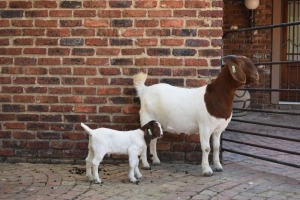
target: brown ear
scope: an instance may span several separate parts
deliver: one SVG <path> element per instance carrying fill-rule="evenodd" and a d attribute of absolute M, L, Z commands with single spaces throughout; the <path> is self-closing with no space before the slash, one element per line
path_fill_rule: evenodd
<path fill-rule="evenodd" d="M 235 63 L 231 61 L 230 61 L 226 64 L 229 69 L 230 72 L 232 77 L 237 81 L 240 83 L 245 84 L 246 82 L 246 76 L 244 72 L 243 71 L 240 66 Z"/>

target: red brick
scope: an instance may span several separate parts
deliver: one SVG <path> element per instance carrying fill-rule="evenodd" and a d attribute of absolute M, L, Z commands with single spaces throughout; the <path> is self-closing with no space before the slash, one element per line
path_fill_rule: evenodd
<path fill-rule="evenodd" d="M 37 8 L 57 8 L 57 6 L 58 6 L 56 1 L 46 1 L 42 0 L 44 1 L 34 1 L 34 7 Z"/>
<path fill-rule="evenodd" d="M 159 25 L 159 21 L 157 20 L 150 19 L 152 20 L 136 20 L 135 25 L 137 27 L 158 27 Z"/>
<path fill-rule="evenodd" d="M 9 4 L 9 8 L 21 8 L 25 9 L 28 8 L 32 8 L 32 2 L 30 1 L 10 1 Z"/>
<path fill-rule="evenodd" d="M 58 39 L 46 38 L 37 38 L 35 43 L 36 43 L 37 46 L 44 46 L 42 45 L 50 46 L 54 46 L 58 45 Z"/>
<path fill-rule="evenodd" d="M 62 139 L 73 140 L 83 140 L 85 139 L 85 135 L 82 133 L 72 133 L 72 132 L 70 133 L 66 132 L 68 133 L 63 133 L 62 135 Z"/>
<path fill-rule="evenodd" d="M 170 10 L 149 10 L 148 12 L 148 16 L 151 17 L 172 17 L 172 11 Z"/>
<path fill-rule="evenodd" d="M 73 70 L 73 74 L 75 75 L 79 75 L 92 76 L 90 75 L 95 76 L 97 73 L 97 69 L 95 68 L 79 67 L 78 68 L 74 68 Z"/>
<path fill-rule="evenodd" d="M 25 92 L 28 93 L 47 93 L 47 91 L 48 91 L 46 87 L 27 87 L 26 89 L 25 87 Z"/>
<path fill-rule="evenodd" d="M 126 29 L 122 34 L 122 36 L 127 37 L 136 37 L 143 36 L 144 34 L 144 30 L 142 29 Z"/>
<path fill-rule="evenodd" d="M 96 55 L 118 55 L 120 53 L 120 49 L 114 48 L 98 48 L 96 51 Z"/>
<path fill-rule="evenodd" d="M 2 93 L 23 93 L 23 87 L 19 86 L 2 86 Z"/>
<path fill-rule="evenodd" d="M 14 138 L 17 139 L 35 139 L 35 134 L 30 132 L 14 132 L 13 135 Z"/>
<path fill-rule="evenodd" d="M 0 102 L 12 102 L 12 97 L 9 95 L 1 95 L 0 98 Z M 1 120 L 2 119 L 3 119 L 5 118 L 1 118 L 2 117 L 4 116 L 1 116 L 1 113 L 0 115 Z M 1 80 L 0 82 L 1 84 Z"/>
<path fill-rule="evenodd" d="M 65 105 L 51 105 L 50 108 L 50 112 L 61 112 L 59 113 L 63 112 L 65 113 L 66 111 L 66 113 L 74 111 L 73 110 L 73 106 Z"/>
<path fill-rule="evenodd" d="M 4 139 L 11 138 L 11 132 L 7 131 L 0 131 L 0 138 L 2 139 L 6 138 Z"/>
<path fill-rule="evenodd" d="M 50 141 L 49 147 L 55 149 L 70 149 L 74 148 L 74 142 L 70 141 Z"/>
<path fill-rule="evenodd" d="M 63 84 L 74 85 L 83 85 L 84 83 L 84 78 L 77 78 L 73 77 L 75 78 L 69 77 L 64 77 L 66 78 L 62 78 L 62 82 Z"/>
<path fill-rule="evenodd" d="M 122 16 L 125 17 L 146 17 L 147 12 L 145 11 L 147 10 L 123 10 L 122 12 Z"/>
<path fill-rule="evenodd" d="M 50 10 L 49 12 L 49 16 L 52 17 L 72 17 L 72 10 Z"/>
<path fill-rule="evenodd" d="M 156 38 L 152 38 L 148 39 L 138 39 L 136 44 L 139 46 L 157 46 L 158 44 L 158 39 Z"/>
<path fill-rule="evenodd" d="M 81 17 L 79 18 L 85 17 L 92 18 L 96 17 L 96 10 L 90 10 L 84 9 L 86 10 L 74 10 L 74 17 Z"/>
<path fill-rule="evenodd" d="M 72 73 L 71 68 L 61 67 L 63 68 L 51 68 L 49 69 L 49 73 L 55 75 L 70 75 Z"/>
<path fill-rule="evenodd" d="M 101 8 L 105 8 L 106 6 L 106 1 L 84 1 L 83 3 L 83 7 L 88 8 L 98 8 L 96 9 Z"/>
<path fill-rule="evenodd" d="M 95 95 L 96 93 L 96 88 L 90 87 L 74 87 L 73 90 L 73 94 L 78 95 Z"/>
<path fill-rule="evenodd" d="M 173 151 L 194 151 L 196 147 L 196 144 L 190 143 L 186 144 L 175 144 L 171 147 L 173 147 Z"/>
<path fill-rule="evenodd" d="M 97 109 L 97 106 L 84 106 L 79 105 L 75 106 L 74 112 L 77 113 L 96 113 Z"/>
<path fill-rule="evenodd" d="M 3 156 L 13 156 L 14 154 L 14 150 L 10 149 L 0 149 L 0 155 Z"/>
<path fill-rule="evenodd" d="M 144 52 L 145 54 L 145 52 L 144 48 L 138 48 L 134 49 L 130 48 L 131 49 L 122 49 L 121 52 L 122 50 L 122 55 L 142 55 Z"/>
<path fill-rule="evenodd" d="M 46 49 L 44 48 L 25 48 L 23 51 L 24 54 L 30 54 L 41 55 L 45 55 L 46 53 Z"/>
<path fill-rule="evenodd" d="M 13 101 L 17 103 L 33 103 L 35 102 L 35 98 L 34 96 L 16 95 L 13 97 Z"/>
<path fill-rule="evenodd" d="M 37 103 L 51 103 L 49 104 L 54 103 L 58 103 L 59 101 L 58 102 L 58 97 L 56 96 L 37 96 L 36 99 Z"/>
<path fill-rule="evenodd" d="M 26 10 L 25 13 L 25 17 L 31 18 L 42 17 L 48 17 L 48 11 L 46 10 Z"/>
<path fill-rule="evenodd" d="M 186 135 L 186 142 L 200 142 L 200 139 L 199 134 L 188 134 L 190 135 Z"/>
<path fill-rule="evenodd" d="M 25 127 L 25 123 L 17 122 L 6 122 L 2 125 L 5 127 L 7 128 L 5 129 L 25 129 L 26 125 Z"/>
<path fill-rule="evenodd" d="M 71 96 L 67 97 L 61 97 L 60 100 L 61 103 L 81 103 L 83 102 L 83 98 L 78 96 Z"/>
<path fill-rule="evenodd" d="M 135 8 L 153 8 L 157 7 L 158 3 L 157 0 L 153 0 L 149 1 L 136 1 L 135 4 Z"/>
<path fill-rule="evenodd" d="M 20 55 L 22 50 L 19 48 L 8 48 L 10 49 L 6 48 L 1 48 L 0 51 L 0 55 Z"/>
<path fill-rule="evenodd" d="M 100 106 L 99 109 L 99 113 L 120 113 L 122 109 L 121 107 L 115 106 Z"/>
<path fill-rule="evenodd" d="M 135 64 L 139 66 L 149 66 L 158 65 L 158 59 L 156 58 L 140 58 L 135 60 Z"/>
<path fill-rule="evenodd" d="M 105 19 L 99 20 L 89 19 L 84 21 L 84 26 L 89 27 L 108 27 L 109 25 L 109 21 L 107 20 L 103 20 Z"/>
<path fill-rule="evenodd" d="M 99 71 L 100 74 L 103 75 L 120 75 L 121 73 L 119 68 L 100 68 Z"/>
<path fill-rule="evenodd" d="M 105 97 L 87 97 L 84 99 L 84 103 L 87 104 L 103 104 L 107 103 L 107 101 Z"/>
<path fill-rule="evenodd" d="M 8 114 L 0 113 L 1 122 L 2 121 L 12 121 L 16 119 L 16 115 L 14 114 Z"/>
<path fill-rule="evenodd" d="M 166 142 L 160 142 L 160 140 L 157 144 L 157 150 L 160 151 L 167 151 L 171 149 L 171 147 L 170 143 Z"/>
<path fill-rule="evenodd" d="M 58 27 L 58 21 L 56 20 L 35 20 L 35 26 L 38 27 Z"/>
<path fill-rule="evenodd" d="M 123 111 L 124 114 L 138 114 L 140 109 L 140 106 L 124 106 Z"/>
<path fill-rule="evenodd" d="M 121 10 L 99 10 L 98 13 L 98 17 L 103 18 L 121 18 Z"/>
<path fill-rule="evenodd" d="M 193 80 L 194 79 L 190 80 L 190 79 L 186 81 L 186 86 L 191 87 L 200 87 L 208 84 L 208 83 L 207 81 L 203 79 L 199 79 Z"/>
<path fill-rule="evenodd" d="M 119 88 L 106 87 L 102 87 L 98 89 L 97 92 L 98 95 L 120 95 L 121 93 L 121 89 Z"/>
<path fill-rule="evenodd" d="M 26 36 L 45 36 L 45 34 L 46 30 L 44 29 L 23 29 L 23 35 Z"/>
<path fill-rule="evenodd" d="M 12 20 L 11 22 L 12 26 L 17 27 L 32 27 L 33 25 L 33 20 Z"/>
<path fill-rule="evenodd" d="M 103 39 L 99 38 L 86 38 L 85 40 L 85 44 L 88 46 L 108 46 L 108 39 L 106 38 Z"/>
<path fill-rule="evenodd" d="M 185 59 L 185 66 L 208 66 L 207 60 L 205 59 Z"/>
<path fill-rule="evenodd" d="M 89 65 L 96 65 L 105 66 L 109 64 L 109 59 L 107 58 L 87 58 L 86 60 L 86 64 Z"/>
<path fill-rule="evenodd" d="M 111 37 L 118 37 L 118 30 L 116 29 L 98 29 L 97 35 L 99 36 L 106 37 L 104 36 Z"/>
<path fill-rule="evenodd" d="M 181 58 L 162 58 L 161 57 L 160 62 L 159 64 L 163 66 L 182 66 L 183 64 L 183 59 Z"/>
<path fill-rule="evenodd" d="M 68 95 L 66 94 L 71 94 L 71 88 L 69 87 L 50 87 L 49 89 L 48 87 L 49 93 L 50 94 L 63 94 Z M 65 98 L 67 97 L 63 97 L 61 98 Z"/>
<path fill-rule="evenodd" d="M 161 39 L 161 42 L 162 46 L 180 46 L 184 44 L 184 39 Z"/>
<path fill-rule="evenodd" d="M 185 141 L 185 134 L 181 133 L 183 134 L 166 133 L 168 132 L 166 132 L 161 140 L 164 141 L 170 141 L 177 142 L 181 142 Z"/>
<path fill-rule="evenodd" d="M 49 147 L 49 142 L 47 141 L 28 141 L 26 146 L 28 147 L 26 148 L 35 149 L 48 149 Z"/>
<path fill-rule="evenodd" d="M 11 77 L 1 77 L 0 83 L 3 84 L 10 84 L 12 82 L 11 79 L 12 81 Z"/>
<path fill-rule="evenodd" d="M 33 45 L 34 42 L 32 38 L 17 38 L 13 40 L 13 44 L 16 45 Z"/>
<path fill-rule="evenodd" d="M 90 85 L 108 85 L 108 79 L 106 78 L 87 78 L 86 81 L 87 84 Z"/>
<path fill-rule="evenodd" d="M 48 29 L 47 32 L 47 36 L 50 37 L 67 37 L 71 35 L 71 33 L 69 29 Z"/>
<path fill-rule="evenodd" d="M 10 21 L 8 20 L 2 20 L 4 19 L 0 20 L 0 27 L 6 27 L 10 26 Z"/>
<path fill-rule="evenodd" d="M 176 28 L 180 28 L 184 27 L 184 20 L 178 19 L 168 19 L 166 20 L 161 20 L 161 27 L 165 27 Z"/>
<path fill-rule="evenodd" d="M 113 122 L 116 123 L 136 123 L 138 121 L 138 117 L 136 115 L 132 116 L 128 115 L 130 116 L 126 115 L 128 116 L 113 116 Z"/>
<path fill-rule="evenodd" d="M 163 8 L 183 8 L 184 3 L 183 0 L 181 1 L 161 1 L 160 3 L 160 7 Z"/>

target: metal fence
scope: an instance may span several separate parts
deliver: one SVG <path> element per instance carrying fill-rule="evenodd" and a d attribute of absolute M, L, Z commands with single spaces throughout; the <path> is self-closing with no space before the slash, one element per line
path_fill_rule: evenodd
<path fill-rule="evenodd" d="M 274 139 L 278 141 L 286 141 L 291 142 L 298 146 L 300 142 L 300 121 L 297 126 L 280 124 L 271 121 L 269 122 L 265 122 L 249 120 L 246 118 L 241 119 L 237 118 L 233 118 L 232 121 L 234 123 L 238 123 L 242 127 L 246 124 L 250 124 L 254 126 L 260 126 L 276 128 L 280 129 L 282 132 L 286 132 L 288 130 L 295 130 L 299 137 L 289 137 L 284 134 L 277 135 L 267 134 L 263 131 L 259 131 L 259 128 L 251 130 L 242 130 L 235 127 L 226 129 L 225 134 L 233 134 L 237 133 L 240 134 L 247 135 L 247 137 L 257 137 L 267 139 Z M 299 151 L 289 150 L 279 147 L 280 145 L 275 146 L 259 144 L 247 141 L 242 141 L 237 138 L 232 137 L 224 138 L 224 134 L 222 134 L 221 145 L 221 159 L 223 152 L 228 152 L 263 160 L 298 168 L 300 168 L 300 164 L 295 162 L 296 163 L 289 162 L 271 157 L 258 155 L 252 152 L 256 151 L 245 151 L 245 148 L 236 149 L 228 147 L 224 147 L 224 143 L 225 141 L 233 144 L 244 145 L 248 146 L 252 148 L 262 149 L 270 151 L 280 152 L 287 155 L 300 156 L 300 148 L 295 149 Z M 287 23 L 272 25 L 250 28 L 231 30 L 224 33 L 223 39 L 230 34 L 235 33 L 265 29 L 269 29 L 273 28 L 289 26 L 299 25 L 300 22 L 293 22 L 291 23 Z M 283 112 L 278 110 L 273 110 L 253 109 L 249 108 L 245 109 L 241 108 L 239 111 L 259 113 L 268 113 L 276 115 L 281 114 L 291 116 L 291 121 L 294 115 L 299 116 L 299 112 L 297 113 L 291 111 L 287 111 Z M 247 88 L 242 90 L 254 91 L 263 92 L 300 92 L 300 89 L 283 89 L 261 88 Z M 256 66 L 263 65 L 268 65 L 272 68 L 272 65 L 279 64 L 300 63 L 300 61 L 282 61 L 280 62 L 271 62 L 255 63 Z"/>

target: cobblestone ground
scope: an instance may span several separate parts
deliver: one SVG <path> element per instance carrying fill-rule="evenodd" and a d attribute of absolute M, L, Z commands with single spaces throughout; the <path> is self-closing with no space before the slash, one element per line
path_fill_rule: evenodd
<path fill-rule="evenodd" d="M 14 164 L 0 163 L 0 199 L 90 199 L 163 199 L 167 200 L 184 199 L 270 199 L 300 199 L 300 190 L 299 171 L 293 173 L 298 173 L 298 178 L 294 178 L 281 173 L 268 172 L 242 164 L 226 161 L 224 167 L 225 171 L 216 173 L 211 177 L 203 177 L 201 174 L 200 166 L 196 165 L 180 164 L 163 164 L 160 166 L 155 166 L 150 170 L 141 170 L 144 176 L 138 184 L 129 183 L 127 175 L 128 171 L 128 164 L 115 165 L 107 164 L 102 165 L 100 174 L 104 183 L 100 185 L 88 182 L 84 174 L 84 166 L 80 165 L 58 165 L 32 164 L 24 163 Z"/>
<path fill-rule="evenodd" d="M 100 185 L 88 182 L 85 176 L 85 165 L 78 165 L 56 164 L 55 165 L 20 163 L 14 164 L 4 163 L 0 163 L 0 199 L 40 199 L 44 200 L 51 199 L 86 199 L 90 200 L 97 199 L 150 199 L 177 200 L 188 199 L 199 200 L 212 199 L 235 199 L 239 200 L 248 199 L 258 200 L 263 199 L 277 200 L 284 199 L 300 199 L 300 169 L 286 166 L 225 152 L 223 155 L 223 172 L 215 172 L 212 177 L 203 177 L 201 174 L 201 167 L 198 165 L 180 164 L 171 164 L 163 163 L 159 166 L 153 166 L 151 170 L 141 170 L 143 177 L 139 184 L 130 183 L 128 179 L 128 164 L 122 164 L 117 165 L 107 164 L 101 164 L 100 175 L 104 183 Z M 259 143 L 296 151 L 300 150 L 299 143 L 293 144 L 254 137 L 237 135 L 237 134 L 230 135 L 225 133 L 226 137 L 233 138 L 237 137 L 248 142 Z M 236 148 L 269 157 L 287 161 L 291 161 L 300 164 L 299 157 L 292 157 L 278 152 L 264 151 L 242 145 L 236 145 L 229 143 L 224 143 L 229 148 Z M 232 123 L 229 126 L 235 126 L 247 130 L 254 130 L 259 129 L 264 132 L 272 134 L 283 134 L 278 128 L 269 128 L 258 126 L 251 126 Z M 282 118 L 277 116 L 261 115 L 248 115 L 247 118 L 260 121 L 267 119 L 277 123 L 282 122 Z M 299 116 L 285 119 L 286 123 L 292 125 L 299 126 L 300 122 Z M 299 137 L 299 131 L 285 131 L 284 134 L 294 137 Z"/>

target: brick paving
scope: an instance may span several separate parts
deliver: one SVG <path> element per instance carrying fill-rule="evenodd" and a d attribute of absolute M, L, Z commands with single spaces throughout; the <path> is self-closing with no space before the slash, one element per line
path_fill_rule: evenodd
<path fill-rule="evenodd" d="M 88 182 L 85 176 L 85 165 L 80 165 L 60 164 L 0 163 L 0 199 L 87 199 L 91 200 L 96 199 L 162 199 L 166 200 L 197 199 L 235 199 L 239 200 L 248 199 L 253 199 L 257 200 L 264 199 L 278 200 L 283 199 L 300 199 L 300 169 L 281 165 L 234 154 L 225 152 L 223 156 L 224 172 L 214 172 L 213 177 L 203 177 L 201 174 L 201 169 L 199 165 L 185 164 L 173 164 L 163 163 L 159 166 L 153 166 L 151 170 L 141 170 L 143 177 L 141 181 L 137 184 L 130 183 L 128 179 L 128 164 L 101 164 L 100 175 L 104 183 L 100 185 Z M 263 152 L 267 156 L 273 156 L 277 157 L 281 155 L 280 159 L 284 158 L 289 161 L 289 156 L 279 154 L 273 155 L 268 152 Z M 264 143 L 268 145 L 268 141 L 260 139 L 245 138 L 253 142 Z M 287 120 L 287 122 L 295 125 L 300 124 L 297 117 L 293 117 L 294 122 Z M 286 148 L 299 149 L 298 144 L 290 145 Z M 257 153 L 260 152 L 253 148 L 245 150 Z M 257 119 L 258 116 L 252 115 L 244 117 Z M 229 126 L 241 126 L 233 123 Z M 277 141 L 276 146 L 283 144 Z M 246 148 L 240 145 L 235 147 L 242 148 Z M 234 148 L 234 146 L 229 144 L 224 144 Z M 263 114 L 261 118 L 267 118 Z M 244 128 L 255 129 L 246 126 Z M 263 129 L 257 126 L 254 128 Z"/>

